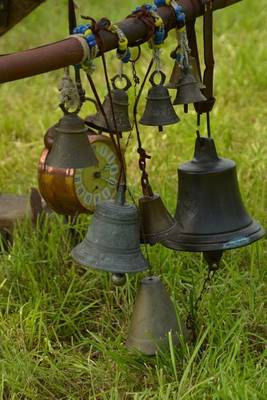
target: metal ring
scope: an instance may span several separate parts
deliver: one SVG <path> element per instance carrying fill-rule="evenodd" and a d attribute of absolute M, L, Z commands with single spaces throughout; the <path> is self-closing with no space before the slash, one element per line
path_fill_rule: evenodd
<path fill-rule="evenodd" d="M 164 71 L 158 70 L 160 71 L 155 70 L 151 75 L 149 80 L 153 87 L 154 86 L 163 85 L 166 79 L 166 75 L 162 72 Z M 158 84 L 155 83 L 155 79 L 156 75 L 160 74 L 158 75 L 160 75 L 161 79 L 160 83 Z"/>
<path fill-rule="evenodd" d="M 119 78 L 120 82 L 123 78 L 125 80 L 126 84 L 124 88 L 121 89 L 125 91 L 126 91 L 132 86 L 131 82 L 128 77 L 128 76 L 124 74 L 120 75 L 118 74 L 114 76 L 111 80 L 113 89 L 120 89 L 116 86 L 116 82 Z"/>
<path fill-rule="evenodd" d="M 129 61 L 133 63 L 136 63 L 139 59 L 141 55 L 141 48 L 139 44 L 138 46 L 135 46 L 138 48 L 138 52 L 136 58 L 134 59 L 131 58 Z"/>

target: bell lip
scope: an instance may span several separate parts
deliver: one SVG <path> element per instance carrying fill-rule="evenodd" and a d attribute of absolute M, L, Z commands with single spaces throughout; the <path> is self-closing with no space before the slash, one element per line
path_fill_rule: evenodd
<path fill-rule="evenodd" d="M 206 235 L 202 234 L 196 235 L 181 233 L 177 227 L 168 238 L 160 242 L 163 246 L 174 250 L 181 251 L 198 252 L 228 250 L 244 247 L 253 243 L 261 239 L 265 235 L 265 231 L 261 225 L 256 220 L 252 220 L 250 224 L 243 228 L 235 231 L 211 235 Z M 197 243 L 201 237 L 203 243 Z"/>
<path fill-rule="evenodd" d="M 73 248 L 71 252 L 71 255 L 76 262 L 87 267 L 97 270 L 106 271 L 112 273 L 135 273 L 145 271 L 148 267 L 148 263 L 141 251 L 141 249 L 131 251 L 127 249 L 127 254 L 122 254 L 121 248 L 111 252 L 110 248 L 106 249 L 98 244 L 90 242 L 85 238 L 85 240 Z M 116 262 L 116 268 L 110 269 L 111 261 L 111 255 L 114 256 L 114 261 L 113 266 Z M 125 268 L 126 264 L 128 266 L 128 270 L 126 272 Z M 105 256 L 105 250 L 109 256 Z M 117 264 L 119 260 L 122 265 Z M 100 252 L 104 249 L 103 253 Z M 135 265 L 139 265 L 138 267 Z"/>
<path fill-rule="evenodd" d="M 157 233 L 149 234 L 144 234 L 141 230 L 141 244 L 144 245 L 148 244 L 153 245 L 157 244 L 162 242 L 166 236 L 167 235 L 177 226 L 177 222 L 173 217 L 174 222 L 173 225 L 166 229 Z"/>
<path fill-rule="evenodd" d="M 176 117 L 172 122 L 168 122 L 163 124 L 159 122 L 158 124 L 158 122 L 152 123 L 152 122 L 148 124 L 149 123 L 145 123 L 142 121 L 143 119 L 142 117 L 139 122 L 139 123 L 145 126 L 164 126 L 173 125 L 179 122 L 180 122 L 180 118 L 176 115 Z"/>

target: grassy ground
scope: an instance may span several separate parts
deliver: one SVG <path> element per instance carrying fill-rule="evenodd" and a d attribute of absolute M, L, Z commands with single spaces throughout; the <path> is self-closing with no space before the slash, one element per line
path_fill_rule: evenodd
<path fill-rule="evenodd" d="M 226 252 L 221 268 L 200 305 L 198 318 L 202 327 L 196 346 L 186 345 L 151 358 L 129 353 L 124 346 L 137 287 L 142 275 L 130 277 L 125 288 L 113 288 L 108 274 L 95 272 L 76 265 L 69 256 L 71 244 L 67 237 L 67 226 L 62 223 L 61 217 L 55 217 L 52 222 L 45 224 L 41 230 L 33 231 L 28 223 L 16 229 L 13 252 L 0 256 L 0 372 L 0 399 L 122 399 L 187 400 L 191 399 L 234 400 L 266 399 L 266 307 L 266 239 L 247 248 Z M 267 164 L 267 93 L 266 6 L 264 0 L 251 0 L 215 13 L 215 45 L 216 67 L 215 88 L 218 99 L 212 118 L 212 127 L 220 155 L 236 160 L 243 198 L 250 213 L 267 228 L 266 168 Z M 14 83 L 5 84 L 0 87 L 0 191 L 19 193 L 27 192 L 30 186 L 36 185 L 36 167 L 43 144 L 42 137 L 47 128 L 56 122 L 60 114 L 57 108 L 57 82 L 63 72 L 58 71 Z M 151 129 L 143 128 L 144 144 L 153 157 L 149 164 L 152 185 L 162 196 L 171 211 L 175 209 L 177 164 L 192 157 L 194 140 L 195 120 L 193 112 L 185 116 L 179 111 L 183 121 L 176 127 L 169 128 L 161 135 Z M 149 250 L 154 272 L 161 277 L 175 302 L 180 318 L 185 318 L 190 307 L 190 300 L 198 295 L 206 270 L 201 254 L 178 253 L 156 246 Z M 62 10 L 62 2 L 48 0 L 38 10 L 1 39 L 1 52 L 11 52 L 59 39 L 67 33 L 66 10 Z M 98 17 L 108 15 L 115 21 L 129 13 L 137 2 L 117 0 L 110 2 L 82 0 L 82 13 Z M 127 158 L 130 186 L 137 198 L 139 192 L 137 171 L 136 143 L 132 137 Z M 98 62 L 99 72 L 94 76 L 102 94 L 106 91 L 101 85 L 101 68 Z M 114 71 L 116 67 L 115 57 L 109 57 L 110 68 Z M 208 345 L 201 355 L 198 350 L 204 340 Z M 165 62 L 164 69 L 169 73 L 172 66 Z M 149 55 L 145 53 L 141 64 L 145 65 Z M 145 71 L 145 66 L 139 65 L 140 75 Z M 171 47 L 171 34 L 166 55 Z M 84 217 L 80 224 L 87 223 Z"/>

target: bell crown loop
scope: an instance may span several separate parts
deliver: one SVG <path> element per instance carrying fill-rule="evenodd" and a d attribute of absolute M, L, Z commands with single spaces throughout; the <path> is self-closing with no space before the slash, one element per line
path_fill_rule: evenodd
<path fill-rule="evenodd" d="M 84 133 L 88 131 L 88 129 L 85 124 L 83 120 L 77 114 L 73 113 L 67 113 L 69 114 L 65 114 L 55 126 L 55 130 L 59 133 L 69 133 L 71 134 Z"/>
<path fill-rule="evenodd" d="M 162 72 L 164 71 L 159 70 L 155 70 L 151 75 L 149 79 L 150 82 L 153 87 L 159 86 L 160 85 L 164 85 L 166 79 L 166 75 Z M 161 81 L 157 84 L 155 81 L 155 77 L 158 75 L 160 75 Z"/>
<path fill-rule="evenodd" d="M 126 74 L 120 74 L 122 75 L 116 74 L 111 80 L 113 89 L 117 89 L 125 91 L 128 91 L 132 85 L 130 80 Z M 116 83 L 119 79 L 119 81 L 125 80 L 125 87 L 121 88 L 119 88 L 116 84 Z"/>

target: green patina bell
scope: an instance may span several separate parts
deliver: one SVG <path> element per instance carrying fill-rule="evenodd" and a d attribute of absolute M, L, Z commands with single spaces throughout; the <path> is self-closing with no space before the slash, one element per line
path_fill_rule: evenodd
<path fill-rule="evenodd" d="M 168 347 L 169 341 L 169 332 L 171 332 L 173 345 L 178 345 L 179 328 L 175 310 L 168 293 L 158 277 L 152 276 L 142 280 L 138 293 L 133 313 L 133 316 L 126 343 L 126 348 L 137 350 L 148 355 L 154 355 L 157 351 Z"/>
<path fill-rule="evenodd" d="M 54 130 L 54 137 L 52 142 L 50 139 L 51 145 L 51 149 L 47 157 L 46 163 L 48 167 L 61 168 L 65 169 L 72 168 L 83 168 L 97 165 L 98 161 L 88 139 L 88 129 L 85 125 L 83 120 L 75 114 L 65 114 L 58 124 L 57 124 L 50 129 L 52 134 Z"/>
<path fill-rule="evenodd" d="M 142 253 L 140 247 L 140 222 L 137 208 L 125 202 L 125 188 L 121 185 L 118 191 L 116 200 L 111 200 L 98 204 L 90 227 L 89 228 L 85 239 L 72 250 L 72 256 L 80 264 L 100 270 L 108 271 L 114 274 L 113 282 L 119 285 L 123 283 L 123 278 L 122 274 L 143 271 L 148 267 L 147 262 Z"/>

